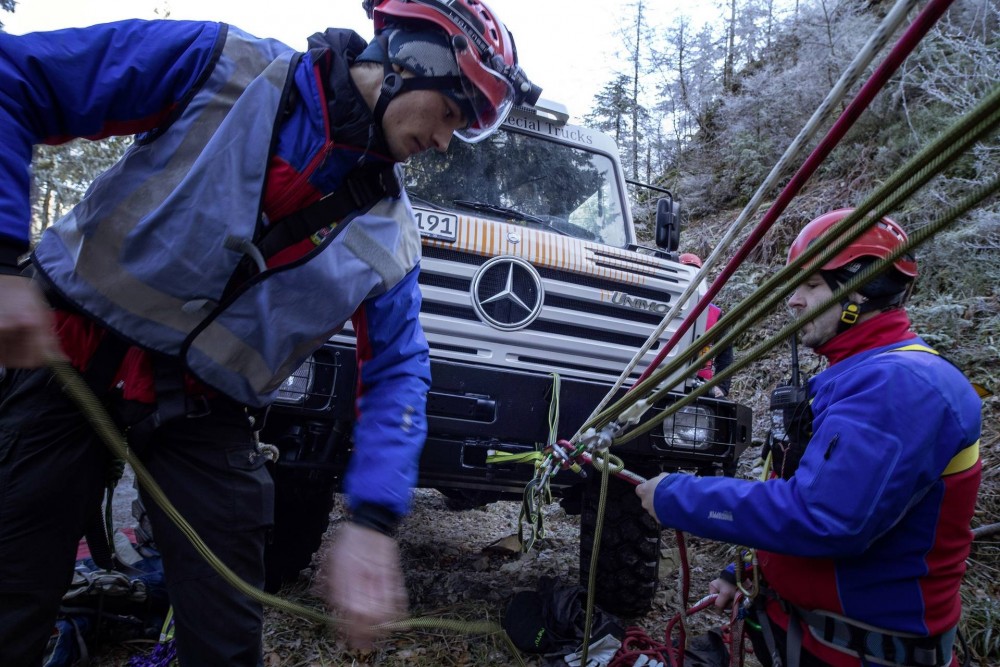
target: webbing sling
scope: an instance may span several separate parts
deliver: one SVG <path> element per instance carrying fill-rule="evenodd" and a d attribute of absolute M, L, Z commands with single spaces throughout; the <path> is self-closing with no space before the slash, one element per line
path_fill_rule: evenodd
<path fill-rule="evenodd" d="M 957 626 L 939 635 L 930 637 L 889 631 L 825 611 L 809 611 L 790 605 L 786 605 L 792 610 L 790 618 L 794 620 L 801 618 L 810 629 L 810 633 L 821 643 L 832 648 L 856 655 L 861 659 L 881 665 L 905 667 L 943 667 L 951 662 Z M 794 667 L 789 657 L 788 667 Z M 788 638 L 791 643 L 791 631 Z M 801 634 L 797 639 L 801 643 Z"/>

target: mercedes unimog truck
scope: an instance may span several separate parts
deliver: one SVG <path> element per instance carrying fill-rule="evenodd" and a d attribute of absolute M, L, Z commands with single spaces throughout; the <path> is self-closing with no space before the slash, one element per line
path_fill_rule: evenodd
<path fill-rule="evenodd" d="M 453 141 L 447 154 L 424 154 L 405 165 L 405 182 L 424 244 L 419 279 L 422 291 L 421 322 L 430 346 L 432 385 L 427 399 L 428 435 L 420 464 L 419 486 L 439 490 L 456 509 L 497 501 L 519 500 L 534 472 L 533 465 L 490 463 L 488 452 L 524 453 L 544 448 L 550 440 L 550 407 L 558 405 L 557 437 L 568 439 L 580 428 L 695 277 L 697 271 L 676 261 L 681 221 L 679 204 L 666 190 L 656 202 L 652 246 L 639 242 L 628 202 L 628 186 L 614 141 L 601 132 L 569 124 L 565 109 L 542 100 L 535 109 L 515 109 L 499 132 L 476 144 Z M 266 419 L 260 440 L 277 446 L 280 453 L 274 465 L 277 498 L 275 534 L 267 552 L 268 581 L 271 588 L 308 566 L 327 526 L 332 503 L 351 452 L 356 379 L 355 340 L 349 324 L 286 381 Z M 664 421 L 663 426 L 613 450 L 631 470 L 646 477 L 679 468 L 709 475 L 731 474 L 743 449 L 750 443 L 751 410 L 723 399 L 702 398 Z M 600 552 L 597 600 L 604 608 L 627 616 L 647 610 L 657 585 L 660 527 L 641 507 L 630 485 L 611 480 Z M 586 477 L 566 470 L 553 477 L 551 489 L 569 513 L 581 513 L 580 576 L 586 583 L 597 515 L 598 474 L 591 469 Z M 620 394 L 630 386 L 670 338 L 707 288 L 702 284 L 633 371 Z M 704 314 L 669 354 L 698 356 L 705 320 Z M 692 378 L 677 384 L 668 401 L 677 400 L 699 380 Z"/>

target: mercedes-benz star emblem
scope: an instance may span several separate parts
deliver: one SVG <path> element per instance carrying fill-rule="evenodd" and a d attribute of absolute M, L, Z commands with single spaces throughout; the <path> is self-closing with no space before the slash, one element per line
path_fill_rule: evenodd
<path fill-rule="evenodd" d="M 540 277 L 535 269 L 528 261 L 515 257 L 502 256 L 491 259 L 482 265 L 472 280 L 472 300 L 478 315 L 484 322 L 500 330 L 510 331 L 524 328 L 536 318 L 541 310 L 544 295 Z"/>

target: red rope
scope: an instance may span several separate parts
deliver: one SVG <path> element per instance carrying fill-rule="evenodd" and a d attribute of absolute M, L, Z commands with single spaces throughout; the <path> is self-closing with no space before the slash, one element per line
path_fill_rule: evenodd
<path fill-rule="evenodd" d="M 676 530 L 675 532 L 680 563 L 681 573 L 681 611 L 688 608 L 690 593 L 690 568 L 686 546 L 686 540 L 682 531 Z M 676 662 L 676 667 L 683 667 L 684 649 L 687 640 L 685 623 L 681 623 L 679 635 L 679 649 Z M 667 625 L 666 632 L 668 642 L 670 641 L 673 624 L 682 619 L 679 612 Z M 687 611 L 688 615 L 705 607 L 697 604 L 695 609 Z M 714 602 L 714 597 L 706 598 L 709 602 Z"/>
<path fill-rule="evenodd" d="M 667 656 L 671 651 L 670 647 L 654 640 L 640 627 L 634 626 L 626 629 L 622 642 L 622 646 L 607 667 L 631 667 L 640 656 L 645 656 L 658 661 L 666 665 L 670 664 Z"/>
<path fill-rule="evenodd" d="M 668 622 L 665 633 L 665 642 L 661 643 L 652 639 L 643 628 L 636 626 L 627 628 L 622 642 L 622 646 L 607 667 L 631 667 L 640 656 L 644 655 L 671 667 L 683 667 L 685 639 L 682 629 L 678 644 L 675 648 L 670 638 L 674 626 L 680 622 L 682 614 L 678 613 Z M 686 615 L 689 616 L 710 606 L 714 603 L 715 595 L 707 597 L 686 611 Z"/>
<path fill-rule="evenodd" d="M 626 628 L 621 647 L 607 667 L 631 667 L 642 656 L 658 661 L 668 667 L 682 667 L 686 642 L 682 631 L 675 646 L 671 639 L 672 629 L 681 621 L 679 612 L 668 622 L 665 632 L 665 640 L 661 643 L 651 638 L 644 629 L 638 626 Z M 741 594 L 737 594 L 733 602 L 730 621 L 721 628 L 724 641 L 729 647 L 731 667 L 741 667 L 744 663 L 744 651 L 752 652 L 751 648 L 744 646 L 743 622 L 739 615 Z M 687 610 L 686 615 L 690 616 L 713 605 L 717 596 L 711 594 Z"/>
<path fill-rule="evenodd" d="M 633 388 L 649 377 L 711 302 L 735 271 L 749 255 L 801 188 L 839 142 L 885 84 L 934 24 L 949 7 L 953 0 L 931 0 L 915 19 L 884 60 L 866 82 L 855 98 L 841 115 L 791 179 L 750 235 L 716 278 L 706 293 L 680 325 L 671 338 L 637 380 Z"/>

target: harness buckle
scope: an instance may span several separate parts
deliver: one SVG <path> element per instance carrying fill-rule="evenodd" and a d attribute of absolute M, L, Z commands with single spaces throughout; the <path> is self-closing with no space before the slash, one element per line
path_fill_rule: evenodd
<path fill-rule="evenodd" d="M 840 317 L 841 322 L 848 325 L 852 325 L 856 323 L 860 315 L 860 310 L 858 305 L 850 302 L 843 310 Z"/>

